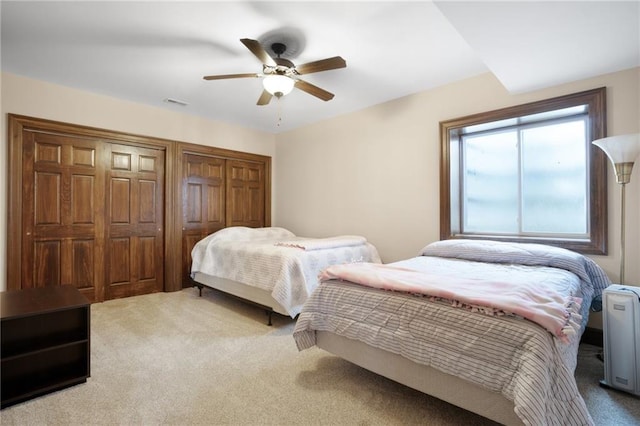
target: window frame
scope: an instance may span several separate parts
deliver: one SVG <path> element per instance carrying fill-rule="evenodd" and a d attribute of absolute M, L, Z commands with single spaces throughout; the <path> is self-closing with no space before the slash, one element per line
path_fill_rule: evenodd
<path fill-rule="evenodd" d="M 441 153 L 440 158 L 440 239 L 486 239 L 503 241 L 545 244 L 564 248 L 585 254 L 606 255 L 608 235 L 607 210 L 607 158 L 604 152 L 589 142 L 588 154 L 589 196 L 589 239 L 564 239 L 549 237 L 533 237 L 456 233 L 452 232 L 452 211 L 451 170 L 459 170 L 460 160 L 460 139 L 452 140 L 452 133 L 469 126 L 530 115 L 575 106 L 586 105 L 589 119 L 588 136 L 591 141 L 606 137 L 606 87 L 586 91 L 467 116 L 440 122 Z M 458 203 L 456 215 L 459 221 L 463 213 Z M 452 158 L 452 147 L 455 143 L 456 159 Z"/>

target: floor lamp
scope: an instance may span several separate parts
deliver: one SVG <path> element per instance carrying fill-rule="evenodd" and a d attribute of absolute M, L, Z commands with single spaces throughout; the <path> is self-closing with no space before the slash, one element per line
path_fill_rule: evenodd
<path fill-rule="evenodd" d="M 614 166 L 617 183 L 621 184 L 621 241 L 620 280 L 619 284 L 624 284 L 625 246 L 625 185 L 630 182 L 631 174 L 635 160 L 640 156 L 640 134 L 637 133 L 604 138 L 593 141 L 592 143 L 604 151 Z"/>

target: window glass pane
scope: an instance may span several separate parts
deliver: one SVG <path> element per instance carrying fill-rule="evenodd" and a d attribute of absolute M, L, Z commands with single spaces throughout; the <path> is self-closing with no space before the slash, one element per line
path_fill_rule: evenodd
<path fill-rule="evenodd" d="M 587 181 L 586 124 L 583 118 L 573 121 L 523 129 L 521 135 L 523 164 L 522 187 L 523 204 L 522 213 L 522 232 L 529 233 L 580 234 L 586 235 L 588 231 L 587 226 Z"/>
<path fill-rule="evenodd" d="M 464 155 L 464 187 L 463 191 L 464 217 L 464 232 L 518 233 L 518 164 L 517 131 L 512 131 L 463 137 Z"/>

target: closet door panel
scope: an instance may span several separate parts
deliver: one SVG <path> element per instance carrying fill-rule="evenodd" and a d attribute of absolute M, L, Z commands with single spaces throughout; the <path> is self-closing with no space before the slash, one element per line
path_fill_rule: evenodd
<path fill-rule="evenodd" d="M 206 207 L 207 219 L 206 219 L 209 224 L 214 224 L 214 226 L 221 226 L 224 222 L 224 210 L 222 207 L 224 204 L 224 186 L 220 183 L 206 185 L 207 197 L 207 203 Z"/>
<path fill-rule="evenodd" d="M 112 292 L 114 286 L 121 283 L 128 284 L 131 276 L 131 267 L 130 263 L 131 259 L 130 239 L 126 237 L 121 238 L 113 237 L 110 238 L 108 243 L 109 267 L 109 282 Z"/>
<path fill-rule="evenodd" d="M 71 183 L 72 188 L 71 189 L 71 207 L 72 225 L 91 224 L 95 222 L 95 204 L 94 194 L 95 188 L 95 180 L 93 176 L 76 174 L 72 176 Z"/>
<path fill-rule="evenodd" d="M 51 241 L 43 240 L 34 242 L 34 251 L 33 287 L 58 286 L 61 284 L 60 268 L 63 261 L 62 257 L 61 240 L 55 240 Z"/>
<path fill-rule="evenodd" d="M 236 182 L 231 182 L 227 185 L 228 191 L 227 205 L 226 206 L 228 221 L 228 226 L 246 226 L 247 224 L 245 219 L 246 215 L 245 211 L 247 210 L 244 200 L 244 186 L 242 182 Z"/>
<path fill-rule="evenodd" d="M 92 277 L 94 277 L 96 272 L 94 263 L 95 255 L 95 242 L 92 240 L 85 240 L 79 239 L 72 241 L 71 247 L 71 256 L 73 268 L 70 272 L 72 274 L 70 279 L 74 286 L 81 289 L 90 288 L 92 284 Z"/>
<path fill-rule="evenodd" d="M 22 170 L 23 202 L 22 219 L 21 288 L 67 285 L 75 285 L 91 302 L 101 300 L 104 281 L 104 269 L 102 240 L 104 231 L 103 211 L 104 207 L 104 169 L 97 164 L 96 159 L 102 148 L 98 141 L 69 135 L 45 133 L 25 130 L 23 134 L 22 154 L 23 158 Z"/>
<path fill-rule="evenodd" d="M 185 227 L 194 227 L 194 224 L 201 224 L 203 220 L 202 213 L 202 208 L 204 196 L 203 191 L 203 184 L 199 183 L 187 182 L 186 185 L 185 194 L 186 202 L 184 206 L 184 210 Z"/>
<path fill-rule="evenodd" d="M 249 184 L 246 189 L 247 202 L 248 202 L 246 217 L 249 223 L 255 226 L 264 226 L 264 190 L 261 185 L 253 185 Z"/>
<path fill-rule="evenodd" d="M 163 216 L 164 194 L 164 152 L 160 150 L 113 144 L 109 156 L 109 169 L 107 173 L 108 188 L 107 243 L 109 247 L 106 260 L 108 267 L 106 298 L 110 299 L 163 291 L 164 227 Z"/>
<path fill-rule="evenodd" d="M 227 163 L 227 172 L 229 177 L 227 180 L 227 197 L 226 201 L 227 221 L 226 225 L 230 226 L 265 227 L 265 218 L 264 201 L 266 187 L 265 168 L 263 163 L 255 163 L 243 161 L 229 160 Z"/>
<path fill-rule="evenodd" d="M 139 205 L 138 209 L 139 213 L 139 223 L 156 224 L 157 222 L 156 213 L 157 211 L 155 207 L 157 202 L 156 197 L 158 190 L 156 181 L 141 180 L 138 182 L 139 188 Z"/>
<path fill-rule="evenodd" d="M 140 237 L 138 240 L 138 254 L 137 258 L 139 263 L 138 266 L 139 275 L 138 279 L 141 281 L 157 280 L 155 258 L 156 237 Z"/>
<path fill-rule="evenodd" d="M 60 206 L 62 200 L 61 187 L 62 173 L 42 172 L 35 172 L 35 222 L 36 226 L 49 225 L 62 225 Z"/>
<path fill-rule="evenodd" d="M 111 225 L 118 224 L 123 224 L 127 225 L 131 223 L 131 208 L 130 201 L 132 196 L 131 191 L 131 183 L 130 178 L 122 178 L 112 177 L 110 180 L 110 197 L 108 201 L 110 208 L 110 221 Z"/>

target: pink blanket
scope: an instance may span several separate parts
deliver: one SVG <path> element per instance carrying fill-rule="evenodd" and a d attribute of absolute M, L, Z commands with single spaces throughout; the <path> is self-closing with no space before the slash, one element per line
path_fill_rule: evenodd
<path fill-rule="evenodd" d="M 348 281 L 375 288 L 421 294 L 449 300 L 457 307 L 464 307 L 474 311 L 492 315 L 518 315 L 539 324 L 564 342 L 568 342 L 568 336 L 575 334 L 580 327 L 581 316 L 579 314 L 582 299 L 561 294 L 550 285 L 538 282 L 515 284 L 490 280 L 462 278 L 451 275 L 439 275 L 381 264 L 361 263 L 354 263 L 330 266 L 319 274 L 320 281 L 335 279 Z"/>

